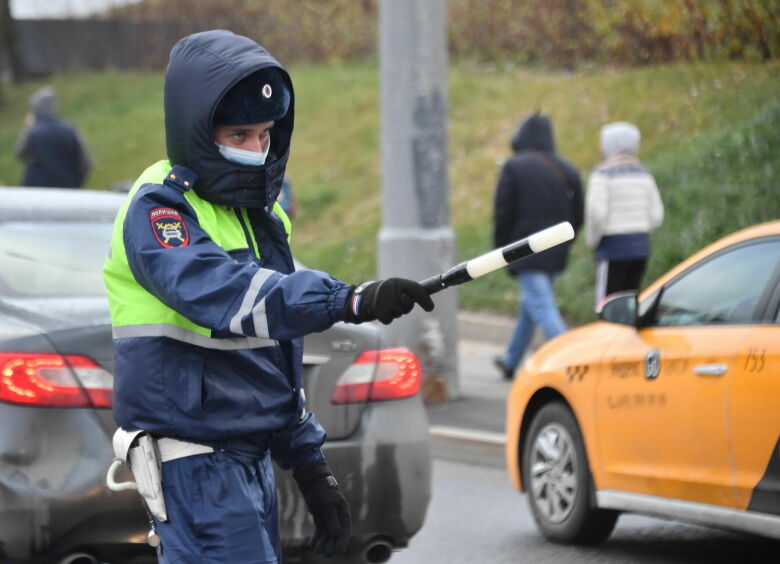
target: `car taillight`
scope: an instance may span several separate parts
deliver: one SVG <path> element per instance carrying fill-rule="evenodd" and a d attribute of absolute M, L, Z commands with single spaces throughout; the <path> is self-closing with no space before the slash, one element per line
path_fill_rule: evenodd
<path fill-rule="evenodd" d="M 0 352 L 0 401 L 9 403 L 43 407 L 86 407 L 107 408 L 111 407 L 113 376 L 90 359 L 85 356 L 29 353 Z"/>
<path fill-rule="evenodd" d="M 358 403 L 398 399 L 413 396 L 419 391 L 421 379 L 421 370 L 419 361 L 415 354 L 406 348 L 392 348 L 363 352 L 343 374 L 334 389 L 331 400 L 333 404 Z"/>

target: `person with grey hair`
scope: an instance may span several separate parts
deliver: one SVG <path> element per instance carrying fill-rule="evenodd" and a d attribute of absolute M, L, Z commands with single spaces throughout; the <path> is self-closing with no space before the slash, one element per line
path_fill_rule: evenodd
<path fill-rule="evenodd" d="M 21 184 L 25 186 L 78 188 L 83 185 L 92 165 L 90 155 L 80 134 L 74 126 L 59 120 L 56 94 L 52 86 L 45 86 L 35 91 L 29 98 L 29 111 L 25 120 L 25 127 L 21 130 L 15 146 L 15 155 L 26 165 Z"/>
<path fill-rule="evenodd" d="M 615 122 L 602 126 L 600 134 L 600 146 L 604 159 L 591 173 L 588 181 L 585 205 L 585 220 L 586 242 L 594 250 L 597 261 L 596 290 L 596 312 L 600 311 L 604 298 L 616 292 L 639 289 L 650 253 L 650 243 L 649 234 L 663 223 L 664 207 L 654 177 L 640 162 L 637 156 L 641 137 L 639 129 L 635 125 L 625 122 Z"/>

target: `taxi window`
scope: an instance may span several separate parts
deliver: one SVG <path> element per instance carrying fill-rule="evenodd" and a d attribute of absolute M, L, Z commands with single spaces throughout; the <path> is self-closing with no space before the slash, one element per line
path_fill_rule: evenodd
<path fill-rule="evenodd" d="M 754 311 L 770 278 L 780 262 L 780 240 L 767 240 L 740 246 L 721 253 L 686 272 L 663 289 L 652 324 L 658 326 L 678 326 L 750 323 L 754 321 Z"/>

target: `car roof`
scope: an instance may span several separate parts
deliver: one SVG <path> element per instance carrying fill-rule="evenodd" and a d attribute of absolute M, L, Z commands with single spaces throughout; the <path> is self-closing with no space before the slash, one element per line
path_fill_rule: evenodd
<path fill-rule="evenodd" d="M 759 238 L 780 235 L 780 220 L 777 220 L 759 224 L 737 231 L 716 241 L 695 253 L 680 263 L 658 279 L 641 292 L 640 300 L 658 290 L 664 284 L 688 268 L 693 264 L 708 256 L 733 245 Z"/>
<path fill-rule="evenodd" d="M 50 188 L 0 187 L 0 223 L 43 220 L 48 221 L 83 221 L 112 222 L 119 208 L 126 198 L 126 194 L 98 190 Z"/>

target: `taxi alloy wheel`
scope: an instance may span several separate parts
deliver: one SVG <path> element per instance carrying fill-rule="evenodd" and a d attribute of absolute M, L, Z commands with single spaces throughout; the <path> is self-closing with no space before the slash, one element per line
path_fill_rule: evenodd
<path fill-rule="evenodd" d="M 551 523 L 559 523 L 565 520 L 571 512 L 578 492 L 576 475 L 578 470 L 577 454 L 571 437 L 564 427 L 557 423 L 550 423 L 537 435 L 532 446 L 531 470 L 529 490 L 538 509 Z"/>
<path fill-rule="evenodd" d="M 593 503 L 594 487 L 582 436 L 575 418 L 569 407 L 560 402 L 552 402 L 542 407 L 533 418 L 522 448 L 522 479 L 528 494 L 529 505 L 538 528 L 543 535 L 552 541 L 576 544 L 595 544 L 606 540 L 614 528 L 619 512 L 595 508 Z"/>

